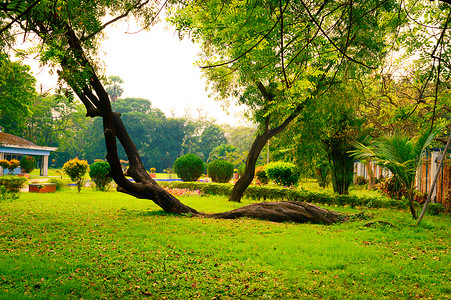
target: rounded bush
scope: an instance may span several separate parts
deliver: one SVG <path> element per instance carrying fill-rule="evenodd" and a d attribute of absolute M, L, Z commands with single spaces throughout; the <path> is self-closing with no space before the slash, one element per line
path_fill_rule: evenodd
<path fill-rule="evenodd" d="M 229 162 L 224 160 L 218 159 L 209 163 L 207 168 L 208 172 L 208 176 L 212 179 L 213 182 L 221 183 L 225 183 L 229 182 L 233 175 L 234 168 L 233 167 L 232 163 Z"/>
<path fill-rule="evenodd" d="M 107 177 L 110 171 L 110 166 L 108 162 L 102 161 L 95 161 L 90 167 L 89 175 L 94 181 L 96 185 L 96 188 L 102 191 L 105 191 L 108 184 L 112 181 L 112 177 Z"/>
<path fill-rule="evenodd" d="M 25 156 L 22 157 L 20 161 L 20 165 L 21 169 L 23 169 L 25 173 L 31 173 L 36 167 L 36 161 L 34 157 L 25 155 Z"/>
<path fill-rule="evenodd" d="M 274 181 L 277 185 L 287 186 L 287 187 L 296 185 L 299 179 L 299 174 L 296 170 L 294 165 L 290 163 L 280 162 L 274 162 L 266 165 L 265 170 L 267 175 L 269 179 Z"/>
<path fill-rule="evenodd" d="M 200 158 L 193 154 L 187 154 L 176 159 L 173 168 L 176 175 L 184 181 L 197 181 L 203 173 L 204 165 L 203 161 Z"/>
<path fill-rule="evenodd" d="M 269 180 L 265 170 L 265 166 L 258 166 L 255 171 L 255 175 L 261 184 L 267 184 Z"/>
<path fill-rule="evenodd" d="M 63 166 L 63 172 L 68 175 L 71 179 L 72 181 L 76 182 L 79 193 L 81 190 L 81 186 L 85 175 L 88 171 L 89 169 L 89 165 L 86 160 L 79 160 L 77 157 L 66 162 Z"/>

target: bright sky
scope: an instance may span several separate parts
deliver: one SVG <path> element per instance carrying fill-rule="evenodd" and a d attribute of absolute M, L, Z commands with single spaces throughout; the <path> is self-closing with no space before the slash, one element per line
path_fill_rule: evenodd
<path fill-rule="evenodd" d="M 208 97 L 205 80 L 202 76 L 200 68 L 194 65 L 198 57 L 199 47 L 187 39 L 180 41 L 177 35 L 173 29 L 166 30 L 163 24 L 157 24 L 148 31 L 143 31 L 133 34 L 137 30 L 125 23 L 110 26 L 107 31 L 109 38 L 101 43 L 105 53 L 101 60 L 105 63 L 107 77 L 113 75 L 118 76 L 125 81 L 122 85 L 124 92 L 121 98 L 129 97 L 144 98 L 150 100 L 153 106 L 162 110 L 168 117 L 172 117 L 172 112 L 179 117 L 185 115 L 185 109 L 189 110 L 194 119 L 198 117 L 198 109 L 209 118 L 214 118 L 220 124 L 225 123 L 237 126 L 242 125 L 242 114 L 238 108 L 233 105 L 229 110 L 229 115 L 222 108 L 222 103 Z M 44 89 L 49 89 L 55 86 L 55 80 L 50 79 L 47 72 L 38 70 L 32 66 L 38 81 L 44 85 Z"/>

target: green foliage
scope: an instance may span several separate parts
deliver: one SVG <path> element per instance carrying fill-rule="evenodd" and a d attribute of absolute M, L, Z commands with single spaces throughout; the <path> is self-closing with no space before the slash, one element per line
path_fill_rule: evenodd
<path fill-rule="evenodd" d="M 251 185 L 244 191 L 244 196 L 249 199 L 256 201 L 268 200 L 275 201 L 297 201 L 335 206 L 365 207 L 372 208 L 400 208 L 404 209 L 408 207 L 408 203 L 403 200 L 394 200 L 384 197 L 362 197 L 347 195 L 342 195 L 314 192 L 303 190 L 299 190 L 273 186 L 265 186 Z M 160 182 L 159 185 L 169 188 L 189 189 L 194 191 L 197 190 L 207 195 L 219 195 L 230 196 L 231 192 L 233 188 L 233 184 L 225 183 L 226 184 L 214 183 L 192 182 Z"/>
<path fill-rule="evenodd" d="M 110 166 L 108 162 L 102 161 L 98 161 L 93 163 L 90 167 L 89 175 L 94 181 L 96 185 L 96 188 L 102 191 L 106 191 L 107 189 L 108 184 L 112 181 L 111 177 L 107 176 L 110 172 Z"/>
<path fill-rule="evenodd" d="M 375 185 L 375 189 L 378 190 L 387 196 L 393 199 L 400 199 L 404 196 L 408 196 L 405 188 L 402 183 L 396 175 L 389 177 Z"/>
<path fill-rule="evenodd" d="M 323 162 L 318 164 L 317 164 L 315 173 L 317 181 L 320 187 L 325 188 L 329 185 L 331 176 L 330 175 L 330 165 L 327 163 Z"/>
<path fill-rule="evenodd" d="M 78 194 L 81 190 L 82 185 L 85 175 L 88 171 L 89 169 L 89 165 L 86 160 L 80 160 L 77 158 L 75 158 L 68 161 L 64 164 L 62 169 L 64 173 L 68 175 L 71 179 L 73 181 L 77 184 L 78 192 Z"/>
<path fill-rule="evenodd" d="M 4 187 L 6 192 L 15 193 L 21 192 L 20 191 L 20 189 L 24 186 L 27 181 L 27 179 L 23 177 L 15 176 L 4 176 L 0 177 L 0 186 Z"/>
<path fill-rule="evenodd" d="M 268 177 L 265 170 L 265 166 L 258 166 L 255 170 L 255 175 L 261 184 L 267 184 L 269 181 Z"/>
<path fill-rule="evenodd" d="M 34 157 L 25 155 L 25 156 L 22 157 L 20 161 L 20 166 L 25 172 L 26 173 L 31 173 L 36 167 L 36 161 Z"/>
<path fill-rule="evenodd" d="M 197 181 L 203 173 L 204 168 L 204 164 L 202 160 L 197 156 L 193 154 L 187 154 L 176 159 L 173 168 L 176 175 L 184 181 Z"/>
<path fill-rule="evenodd" d="M 288 187 L 296 185 L 299 179 L 299 173 L 296 169 L 295 165 L 290 163 L 282 162 L 274 162 L 266 165 L 265 170 L 266 174 L 270 180 L 274 181 L 275 183 L 279 185 Z"/>
<path fill-rule="evenodd" d="M 413 218 L 416 219 L 417 215 L 414 203 L 415 199 L 415 181 L 416 173 L 421 163 L 421 159 L 422 155 L 432 142 L 437 135 L 446 127 L 447 123 L 439 123 L 431 132 L 430 128 L 425 129 L 421 134 L 415 137 L 411 138 L 400 132 L 396 132 L 392 134 L 382 136 L 374 140 L 370 146 L 366 146 L 360 143 L 355 143 L 356 150 L 352 152 L 356 158 L 363 159 L 369 158 L 389 169 L 400 183 L 405 191 L 404 195 L 408 198 L 410 205 L 410 211 Z"/>
<path fill-rule="evenodd" d="M 233 165 L 229 162 L 224 160 L 216 159 L 218 160 L 214 160 L 208 164 L 208 175 L 212 180 L 214 182 L 221 183 L 225 183 L 229 182 L 233 175 Z"/>
<path fill-rule="evenodd" d="M 30 108 L 33 100 L 36 96 L 35 85 L 35 79 L 30 72 L 29 66 L 21 65 L 23 64 L 19 61 L 12 62 L 5 53 L 0 53 L 0 110 L 0 124 L 4 127 L 4 131 L 19 136 L 24 136 L 25 131 L 27 124 L 27 119 L 31 114 Z"/>
<path fill-rule="evenodd" d="M 245 155 L 241 152 L 235 147 L 231 145 L 225 144 L 221 144 L 213 149 L 210 153 L 208 160 L 210 162 L 217 159 L 221 159 L 230 162 L 236 168 L 244 163 L 246 159 Z"/>
<path fill-rule="evenodd" d="M 355 185 L 358 186 L 363 186 L 367 184 L 368 184 L 368 180 L 363 176 L 356 176 L 355 179 Z"/>
<path fill-rule="evenodd" d="M 438 203 L 431 203 L 428 205 L 428 209 L 427 212 L 432 215 L 439 215 L 444 213 L 445 209 L 445 208 L 442 204 Z"/>
<path fill-rule="evenodd" d="M 238 173 L 240 177 L 243 175 L 245 170 L 246 166 L 245 164 L 241 164 L 238 168 Z"/>
<path fill-rule="evenodd" d="M 56 185 L 56 191 L 61 191 L 67 186 L 67 182 L 64 181 L 60 179 L 54 178 L 52 178 L 47 181 L 50 183 L 55 183 Z"/>

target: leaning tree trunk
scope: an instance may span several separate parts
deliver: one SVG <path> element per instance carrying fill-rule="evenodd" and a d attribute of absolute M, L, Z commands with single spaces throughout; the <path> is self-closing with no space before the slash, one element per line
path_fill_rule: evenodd
<path fill-rule="evenodd" d="M 244 192 L 254 179 L 256 162 L 257 162 L 260 153 L 263 148 L 268 140 L 269 138 L 267 133 L 262 135 L 258 135 L 254 141 L 252 145 L 246 160 L 246 165 L 245 170 L 243 174 L 235 184 L 232 190 L 232 192 L 229 198 L 229 201 L 240 202 L 241 199 Z"/>
<path fill-rule="evenodd" d="M 138 198 L 149 199 L 162 208 L 166 213 L 183 214 L 189 214 L 197 216 L 216 218 L 229 218 L 248 217 L 274 221 L 310 222 L 312 223 L 329 224 L 344 220 L 338 213 L 323 210 L 313 205 L 299 202 L 283 202 L 252 204 L 233 211 L 217 214 L 205 214 L 185 205 L 157 184 L 147 173 L 136 148 L 123 124 L 119 114 L 113 112 L 108 95 L 89 61 L 84 54 L 82 45 L 71 27 L 60 20 L 50 18 L 48 26 L 63 26 L 65 30 L 66 40 L 68 44 L 67 54 L 69 58 L 61 60 L 63 78 L 75 92 L 85 106 L 89 117 L 102 117 L 107 153 L 106 157 L 111 169 L 109 176 L 118 184 L 118 191 L 132 195 Z M 268 139 L 282 130 L 298 114 L 292 114 L 278 127 L 268 131 L 256 142 L 255 153 L 259 153 Z M 129 163 L 129 168 L 126 175 L 122 170 L 117 148 L 117 139 L 121 143 L 128 157 Z M 83 74 L 72 74 L 79 69 L 72 67 L 75 60 L 78 66 L 83 66 Z M 75 78 L 82 79 L 86 77 L 86 70 L 90 70 L 88 80 L 78 82 Z M 255 167 L 255 162 L 253 158 L 249 160 L 250 171 Z M 125 175 L 131 176 L 135 182 L 128 181 Z M 52 31 L 45 32 L 51 36 Z M 40 36 L 43 32 L 35 32 Z M 45 42 L 51 42 L 50 38 Z M 247 172 L 253 176 L 253 172 Z"/>

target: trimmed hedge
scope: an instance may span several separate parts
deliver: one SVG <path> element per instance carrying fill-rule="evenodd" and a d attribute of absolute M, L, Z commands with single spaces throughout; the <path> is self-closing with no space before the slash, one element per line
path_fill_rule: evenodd
<path fill-rule="evenodd" d="M 298 190 L 279 187 L 263 186 L 251 185 L 244 191 L 244 196 L 250 199 L 258 201 L 266 200 L 287 201 L 296 201 L 329 205 L 360 207 L 364 206 L 374 208 L 408 208 L 408 202 L 403 200 L 398 200 L 381 197 L 360 197 L 348 195 L 334 195 L 323 193 L 318 193 L 302 190 Z M 205 194 L 216 195 L 222 195 L 229 196 L 233 188 L 233 184 L 229 184 L 194 182 L 158 182 L 161 186 L 169 188 L 177 188 L 195 190 L 199 190 Z"/>
<path fill-rule="evenodd" d="M 216 159 L 208 164 L 208 175 L 212 180 L 214 182 L 221 183 L 225 183 L 229 182 L 233 175 L 233 166 L 230 162 L 220 159 Z"/>
<path fill-rule="evenodd" d="M 200 158 L 193 154 L 186 154 L 176 159 L 173 166 L 173 170 L 177 175 L 180 178 L 185 182 L 189 182 L 198 180 L 202 174 L 204 170 L 204 163 Z"/>

